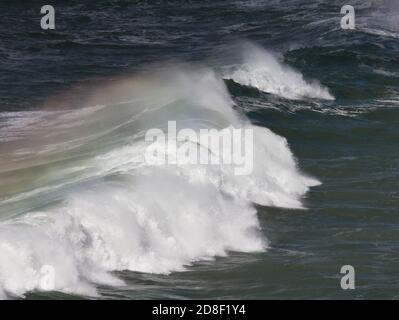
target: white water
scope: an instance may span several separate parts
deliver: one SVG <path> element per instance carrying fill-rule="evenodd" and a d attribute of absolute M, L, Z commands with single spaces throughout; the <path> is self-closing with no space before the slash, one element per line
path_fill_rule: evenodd
<path fill-rule="evenodd" d="M 55 272 L 55 290 L 86 295 L 97 295 L 96 284 L 120 286 L 124 283 L 110 272 L 120 270 L 128 270 L 153 273 L 167 273 L 183 270 L 195 261 L 228 255 L 228 251 L 255 252 L 267 249 L 268 241 L 261 232 L 254 204 L 295 208 L 301 208 L 301 198 L 317 181 L 300 173 L 286 140 L 267 129 L 253 126 L 232 109 L 232 101 L 221 79 L 210 70 L 179 70 L 173 69 L 149 78 L 124 83 L 132 100 L 122 105 L 115 104 L 81 113 L 81 120 L 75 128 L 70 129 L 77 118 L 64 113 L 45 123 L 48 129 L 61 123 L 65 131 L 49 141 L 36 137 L 31 156 L 33 163 L 47 163 L 54 154 L 66 159 L 80 153 L 82 148 L 95 145 L 98 149 L 107 137 L 113 137 L 113 143 L 106 143 L 107 150 L 96 154 L 85 155 L 85 160 L 60 170 L 48 167 L 47 177 L 23 182 L 32 186 L 23 197 L 18 193 L 7 198 L 7 202 L 36 201 L 45 195 L 59 200 L 44 208 L 0 222 L 0 298 L 22 296 L 28 291 L 41 290 L 42 266 L 51 266 Z M 199 128 L 206 126 L 220 129 L 229 126 L 252 128 L 254 132 L 254 170 L 250 176 L 235 176 L 230 166 L 217 167 L 200 165 L 151 167 L 143 163 L 143 133 L 150 128 L 164 126 L 169 119 L 181 121 L 183 127 Z M 106 132 L 101 140 L 93 140 L 99 132 Z M 65 139 L 63 147 L 56 148 L 61 142 L 60 138 Z M 29 164 L 29 149 L 24 156 Z M 101 130 L 96 126 L 101 122 Z"/>
<path fill-rule="evenodd" d="M 240 84 L 256 88 L 264 92 L 280 96 L 287 99 L 298 100 L 306 98 L 312 98 L 330 100 L 334 99 L 329 90 L 314 80 L 310 82 L 305 80 L 302 74 L 295 70 L 291 67 L 282 63 L 271 53 L 259 47 L 252 44 L 246 44 L 243 53 L 243 62 L 238 66 L 224 73 L 224 78 L 232 80 Z"/>

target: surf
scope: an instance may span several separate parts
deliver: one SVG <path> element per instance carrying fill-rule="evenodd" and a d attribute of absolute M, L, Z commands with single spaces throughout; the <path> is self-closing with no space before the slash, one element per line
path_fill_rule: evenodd
<path fill-rule="evenodd" d="M 303 75 L 298 71 L 280 61 L 276 55 L 252 43 L 245 43 L 240 51 L 241 53 L 240 63 L 227 68 L 223 71 L 223 77 L 245 86 L 252 87 L 270 94 L 276 95 L 289 100 L 318 99 L 325 100 L 336 100 L 328 89 L 315 80 L 308 81 L 304 79 Z"/>
<path fill-rule="evenodd" d="M 185 270 L 196 261 L 213 259 L 219 256 L 227 256 L 229 252 L 261 252 L 268 249 L 269 241 L 262 233 L 255 205 L 303 208 L 301 199 L 311 187 L 320 183 L 301 172 L 285 138 L 277 135 L 267 128 L 255 126 L 241 113 L 233 109 L 234 104 L 221 76 L 209 68 L 178 65 L 161 69 L 151 74 L 139 74 L 128 77 L 110 86 L 101 87 L 86 99 L 87 106 L 78 109 L 45 111 L 25 117 L 41 117 L 40 130 L 22 126 L 18 132 L 18 141 L 8 145 L 1 160 L 10 163 L 0 174 L 4 191 L 0 205 L 2 220 L 0 224 L 0 297 L 22 297 L 28 292 L 41 290 L 42 266 L 52 266 L 55 275 L 54 290 L 67 293 L 96 296 L 98 285 L 123 286 L 124 282 L 116 276 L 115 271 L 129 270 L 139 272 L 167 274 Z M 174 120 L 183 127 L 198 132 L 202 129 L 249 128 L 254 131 L 254 166 L 250 175 L 236 176 L 229 165 L 208 166 L 199 164 L 152 166 L 145 162 L 145 133 L 152 128 L 166 129 L 168 120 Z"/>

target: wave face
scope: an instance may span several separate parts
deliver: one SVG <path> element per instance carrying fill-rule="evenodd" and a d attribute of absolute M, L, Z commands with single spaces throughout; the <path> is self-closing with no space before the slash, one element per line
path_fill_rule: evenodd
<path fill-rule="evenodd" d="M 329 90 L 321 85 L 316 81 L 308 82 L 304 79 L 302 74 L 287 65 L 282 64 L 273 54 L 259 47 L 252 44 L 246 44 L 243 53 L 243 63 L 238 66 L 233 68 L 224 74 L 225 79 L 230 79 L 242 85 L 253 87 L 259 90 L 288 99 L 295 100 L 301 100 L 307 98 L 312 98 L 328 100 L 334 100 L 334 97 L 330 94 Z"/>
<path fill-rule="evenodd" d="M 295 208 L 302 207 L 300 199 L 317 181 L 300 173 L 286 140 L 267 129 L 251 125 L 247 119 L 234 111 L 232 101 L 222 79 L 207 69 L 172 68 L 156 75 L 125 80 L 111 89 L 100 89 L 110 97 L 115 91 L 119 100 L 95 107 L 71 111 L 44 111 L 27 113 L 26 118 L 44 117 L 40 128 L 29 128 L 30 145 L 22 145 L 15 142 L 3 156 L 2 161 L 13 159 L 17 167 L 8 167 L 7 174 L 21 177 L 6 181 L 9 190 L 13 190 L 2 203 L 2 209 L 19 211 L 18 215 L 0 222 L 0 297 L 22 296 L 28 291 L 41 290 L 42 266 L 53 266 L 55 273 L 55 290 L 70 293 L 96 295 L 96 284 L 120 286 L 124 284 L 111 271 L 126 270 L 153 273 L 168 273 L 181 270 L 196 261 L 225 255 L 230 251 L 253 252 L 266 250 L 269 242 L 262 236 L 254 204 Z M 230 126 L 254 129 L 254 170 L 250 176 L 235 176 L 229 166 L 179 165 L 149 166 L 144 161 L 144 133 L 151 128 L 165 128 L 166 121 L 175 119 L 182 128 L 212 128 L 221 129 Z M 40 179 L 35 178 L 35 170 L 41 166 L 48 167 Z M 17 136 L 29 135 L 20 128 Z"/>

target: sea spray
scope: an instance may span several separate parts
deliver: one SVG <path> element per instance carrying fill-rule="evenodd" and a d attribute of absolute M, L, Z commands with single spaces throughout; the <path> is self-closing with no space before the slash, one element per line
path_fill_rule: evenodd
<path fill-rule="evenodd" d="M 305 80 L 302 74 L 295 70 L 291 67 L 280 62 L 276 56 L 268 51 L 250 43 L 247 43 L 242 50 L 242 59 L 241 63 L 235 66 L 227 68 L 223 73 L 224 79 L 230 79 L 242 85 L 253 87 L 265 92 L 293 100 L 298 100 L 308 98 L 312 98 L 328 100 L 335 100 L 329 90 L 314 80 L 310 82 Z"/>
<path fill-rule="evenodd" d="M 8 185 L 10 190 L 19 190 L 17 183 L 24 182 L 24 193 L 11 193 L 2 204 L 2 208 L 26 207 L 24 214 L 0 222 L 0 293 L 2 297 L 23 296 L 27 291 L 42 290 L 42 266 L 51 266 L 54 270 L 54 290 L 69 293 L 97 295 L 96 284 L 119 286 L 124 284 L 111 271 L 125 270 L 166 274 L 184 269 L 196 261 L 227 255 L 229 251 L 252 252 L 267 250 L 268 240 L 262 235 L 254 203 L 270 206 L 302 208 L 301 198 L 311 186 L 319 184 L 317 180 L 307 177 L 300 172 L 286 140 L 265 128 L 254 126 L 244 117 L 233 110 L 232 101 L 222 80 L 212 70 L 172 68 L 147 78 L 129 79 L 108 91 L 122 90 L 125 94 L 123 102 L 109 102 L 87 113 L 84 109 L 53 114 L 38 133 L 26 134 L 35 144 L 31 151 L 27 148 L 14 173 L 15 177 L 28 170 L 37 162 L 47 166 L 46 173 L 39 176 L 32 174 L 10 181 Z M 254 133 L 254 160 L 252 174 L 237 177 L 229 165 L 210 166 L 201 164 L 152 166 L 144 161 L 144 152 L 147 146 L 144 140 L 145 132 L 155 126 L 163 130 L 171 118 L 183 127 L 198 131 L 205 128 L 222 129 L 231 126 L 251 129 Z M 7 158 L 19 157 L 17 150 L 7 149 Z M 57 134 L 40 137 L 39 132 L 53 132 L 62 124 Z M 78 123 L 75 115 L 80 115 Z"/>

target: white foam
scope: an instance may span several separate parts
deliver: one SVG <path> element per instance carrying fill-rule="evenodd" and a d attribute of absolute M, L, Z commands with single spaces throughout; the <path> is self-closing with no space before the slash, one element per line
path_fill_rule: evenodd
<path fill-rule="evenodd" d="M 261 232 L 254 204 L 295 208 L 302 208 L 301 199 L 310 186 L 318 184 L 316 180 L 301 174 L 285 139 L 264 128 L 256 127 L 233 111 L 231 99 L 221 79 L 209 70 L 174 70 L 146 82 L 147 89 L 131 90 L 140 102 L 131 102 L 129 108 L 131 115 L 140 114 L 139 119 L 124 115 L 120 120 L 132 119 L 132 128 L 136 128 L 128 144 L 120 145 L 116 143 L 105 153 L 87 158 L 82 167 L 81 181 L 75 177 L 73 181 L 75 187 L 62 194 L 62 201 L 38 212 L 33 212 L 0 223 L 0 297 L 21 296 L 30 291 L 42 290 L 41 284 L 43 277 L 41 270 L 43 266 L 52 266 L 55 271 L 55 290 L 69 293 L 96 295 L 96 284 L 120 286 L 124 283 L 110 272 L 120 270 L 127 270 L 154 273 L 167 273 L 183 270 L 195 261 L 227 255 L 229 251 L 254 252 L 267 249 L 268 241 Z M 167 120 L 178 118 L 185 126 L 197 130 L 204 125 L 220 129 L 231 125 L 254 129 L 254 170 L 250 176 L 235 176 L 230 166 L 208 166 L 202 165 L 153 167 L 143 163 L 143 132 L 157 124 L 164 124 Z M 109 119 L 111 115 L 115 116 L 119 110 L 115 106 L 102 108 L 97 114 L 87 116 Z M 65 182 L 60 172 L 57 176 L 59 183 L 52 186 L 61 194 L 61 187 Z M 144 108 L 151 116 L 141 114 Z M 88 174 L 96 178 L 89 182 Z M 86 122 L 82 118 L 79 127 Z M 113 120 L 112 126 L 119 127 Z M 113 128 L 107 128 L 111 135 Z"/>
<path fill-rule="evenodd" d="M 314 80 L 309 82 L 304 79 L 302 74 L 295 70 L 291 67 L 282 63 L 271 53 L 252 44 L 246 44 L 243 53 L 243 63 L 224 73 L 224 78 L 232 80 L 240 84 L 256 88 L 262 91 L 289 99 L 298 100 L 305 98 L 312 98 L 330 100 L 334 99 L 329 90 Z"/>

